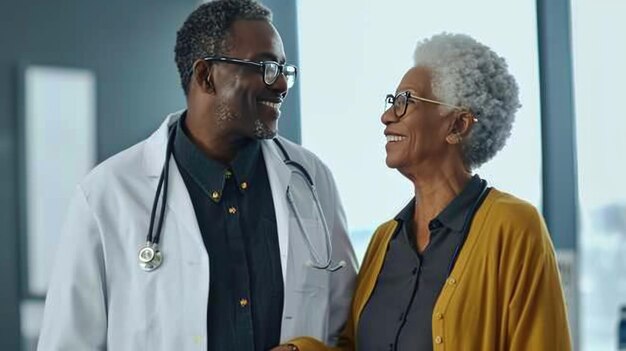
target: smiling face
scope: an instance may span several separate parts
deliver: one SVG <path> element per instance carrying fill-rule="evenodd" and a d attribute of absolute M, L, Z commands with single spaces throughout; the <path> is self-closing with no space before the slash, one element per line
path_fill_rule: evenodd
<path fill-rule="evenodd" d="M 264 83 L 262 69 L 253 66 L 221 62 L 213 63 L 211 75 L 215 93 L 214 114 L 217 119 L 217 126 L 222 132 L 233 137 L 268 139 L 276 136 L 281 104 L 287 94 L 287 82 L 281 73 L 275 82 L 269 86 Z M 228 39 L 229 43 L 229 49 L 223 56 L 257 62 L 264 61 L 275 61 L 279 63 L 285 63 L 285 55 L 282 41 L 279 34 L 271 23 L 263 20 L 239 20 L 233 23 Z"/>
<path fill-rule="evenodd" d="M 396 117 L 393 108 L 386 110 L 381 117 L 382 123 L 386 126 L 384 132 L 387 138 L 386 149 L 386 163 L 388 167 L 397 169 L 403 174 L 419 172 L 436 167 L 442 163 L 450 153 L 450 144 L 445 138 L 450 135 L 451 122 L 449 117 L 450 113 L 442 113 L 442 109 L 439 105 L 414 99 L 409 99 L 406 112 L 401 118 Z M 434 100 L 439 100 L 432 94 L 431 83 L 431 75 L 429 69 L 422 67 L 413 67 L 406 72 L 396 90 L 396 94 L 407 91 L 413 96 Z"/>

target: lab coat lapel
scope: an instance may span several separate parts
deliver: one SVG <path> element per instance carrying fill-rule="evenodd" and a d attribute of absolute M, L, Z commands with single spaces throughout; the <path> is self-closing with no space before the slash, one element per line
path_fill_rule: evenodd
<path fill-rule="evenodd" d="M 265 140 L 262 144 L 262 150 L 267 170 L 270 185 L 275 209 L 278 236 L 283 280 L 286 285 L 287 281 L 287 267 L 289 248 L 289 207 L 286 197 L 286 192 L 291 176 L 291 172 L 287 165 L 283 162 L 282 156 L 272 140 Z"/>
<path fill-rule="evenodd" d="M 179 267 L 185 267 L 176 273 L 181 275 L 182 287 L 176 286 L 171 286 L 168 292 L 185 301 L 182 305 L 184 318 L 181 327 L 188 339 L 189 344 L 181 344 L 183 349 L 197 348 L 200 344 L 205 343 L 207 319 L 205 313 L 197 313 L 207 308 L 209 291 L 209 258 L 202 239 L 194 209 L 186 186 L 173 156 L 169 164 L 167 202 L 160 243 L 164 258 L 164 266 L 173 263 L 169 260 L 179 260 Z M 181 111 L 168 116 L 161 126 L 145 143 L 143 164 L 154 192 L 156 192 L 158 181 L 164 165 L 165 160 L 169 127 L 176 122 L 182 113 Z"/>
<path fill-rule="evenodd" d="M 145 142 L 144 147 L 143 166 L 147 176 L 154 178 L 154 177 L 158 178 L 162 170 L 164 164 L 167 142 L 169 126 L 176 122 L 180 116 L 180 111 L 167 116 L 160 126 Z"/>
<path fill-rule="evenodd" d="M 204 251 L 204 245 L 193 205 L 186 186 L 174 159 L 171 158 L 169 168 L 169 183 L 167 206 L 174 218 L 167 218 L 168 212 L 165 215 L 165 220 L 170 220 L 174 219 L 177 223 L 182 225 L 189 236 L 194 247 L 200 248 Z"/>
<path fill-rule="evenodd" d="M 175 228 L 183 227 L 189 236 L 194 247 L 204 248 L 204 246 L 192 203 L 185 184 L 180 173 L 175 160 L 172 155 L 169 165 L 168 193 L 167 206 L 168 210 L 165 215 L 163 232 L 166 227 Z M 183 111 L 179 111 L 168 116 L 158 129 L 146 140 L 144 155 L 144 167 L 148 176 L 154 178 L 153 183 L 155 192 L 165 160 L 169 127 L 173 124 L 177 122 Z M 177 225 L 173 226 L 168 225 L 168 221 L 173 221 Z M 162 233 L 162 236 L 168 235 Z"/>

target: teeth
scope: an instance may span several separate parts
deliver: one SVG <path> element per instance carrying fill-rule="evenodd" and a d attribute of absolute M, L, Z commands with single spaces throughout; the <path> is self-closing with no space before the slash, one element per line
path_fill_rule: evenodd
<path fill-rule="evenodd" d="M 260 101 L 260 103 L 270 107 L 276 110 L 279 110 L 281 106 L 281 103 L 276 103 L 268 101 Z"/>
<path fill-rule="evenodd" d="M 403 140 L 407 138 L 403 136 L 393 135 L 388 135 L 386 136 L 387 142 L 398 142 Z"/>

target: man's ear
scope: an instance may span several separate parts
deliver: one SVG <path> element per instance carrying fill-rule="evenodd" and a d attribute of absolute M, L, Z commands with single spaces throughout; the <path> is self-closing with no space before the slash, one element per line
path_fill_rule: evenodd
<path fill-rule="evenodd" d="M 211 94 L 215 93 L 212 71 L 213 73 L 214 66 L 211 64 L 203 60 L 197 60 L 194 64 L 193 68 L 192 79 L 198 87 L 200 87 L 202 91 Z"/>
<path fill-rule="evenodd" d="M 460 111 L 454 118 L 450 126 L 448 134 L 446 137 L 446 141 L 451 144 L 457 144 L 461 142 L 464 138 L 468 136 L 472 128 L 474 123 L 476 123 L 476 119 L 473 114 L 469 111 Z"/>

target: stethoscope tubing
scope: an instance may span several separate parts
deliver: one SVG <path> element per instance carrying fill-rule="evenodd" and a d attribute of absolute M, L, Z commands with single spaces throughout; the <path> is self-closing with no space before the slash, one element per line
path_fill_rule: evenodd
<path fill-rule="evenodd" d="M 292 173 L 297 174 L 305 179 L 308 187 L 311 194 L 324 231 L 324 238 L 327 255 L 326 261 L 324 260 L 311 242 L 309 234 L 302 222 L 300 213 L 295 204 L 291 191 L 291 187 L 288 186 L 286 193 L 287 198 L 301 231 L 303 237 L 313 259 L 307 262 L 307 265 L 315 269 L 324 270 L 331 272 L 335 272 L 345 266 L 345 261 L 341 261 L 333 265 L 332 255 L 333 251 L 331 238 L 327 223 L 321 207 L 314 182 L 308 171 L 300 164 L 290 158 L 286 150 L 276 137 L 273 140 L 284 156 L 283 162 L 288 166 L 292 166 Z"/>
<path fill-rule="evenodd" d="M 176 127 L 175 126 L 170 129 L 167 142 L 165 162 L 161 173 L 159 179 L 152 207 L 148 232 L 146 239 L 146 244 L 139 250 L 139 259 L 140 267 L 147 271 L 152 271 L 160 266 L 163 259 L 162 253 L 158 250 L 158 246 L 161 236 L 164 219 L 167 200 L 169 177 L 169 165 L 172 153 L 173 140 L 175 136 Z M 283 154 L 285 165 L 292 167 L 292 172 L 299 175 L 305 179 L 321 221 L 324 232 L 325 246 L 328 257 L 324 260 L 311 241 L 309 235 L 301 219 L 301 215 L 295 204 L 291 191 L 291 186 L 287 187 L 286 195 L 291 208 L 295 216 L 303 236 L 313 259 L 306 263 L 310 266 L 317 269 L 334 272 L 345 266 L 345 261 L 341 261 L 337 264 L 333 264 L 332 255 L 333 249 L 329 229 L 318 198 L 316 189 L 311 176 L 303 166 L 295 161 L 291 160 L 284 147 L 276 137 L 273 140 Z M 156 231 L 154 231 L 155 217 L 160 197 L 161 199 L 161 206 Z"/>
<path fill-rule="evenodd" d="M 165 209 L 167 202 L 169 171 L 169 164 L 172 153 L 172 146 L 176 127 L 174 127 L 169 131 L 165 162 L 159 180 L 152 207 L 149 229 L 146 240 L 149 243 L 153 245 L 158 245 L 162 230 L 162 226 L 164 221 Z M 161 193 L 162 197 L 161 206 L 157 228 L 154 237 L 153 234 L 153 230 L 155 219 L 155 215 Z"/>

